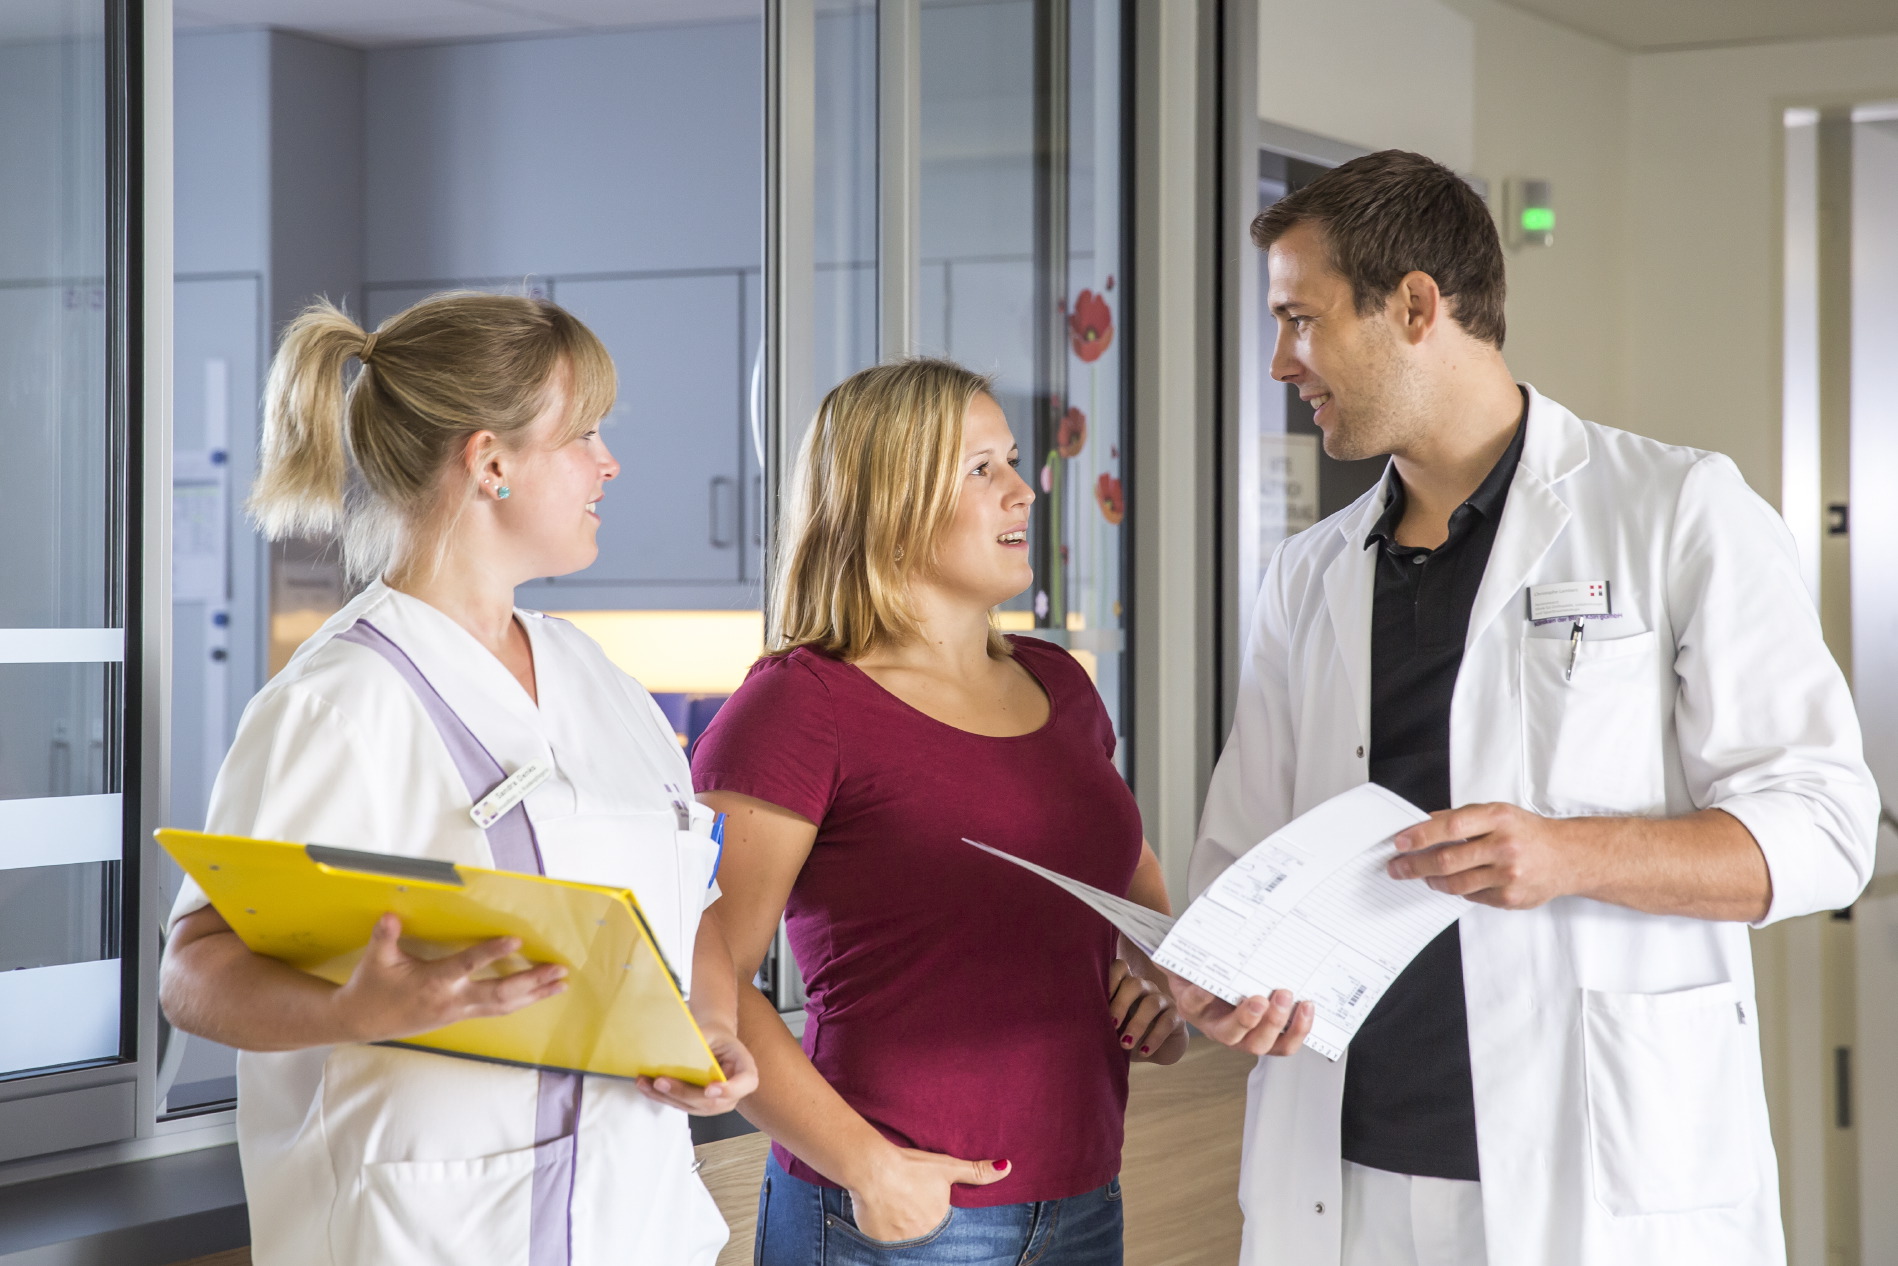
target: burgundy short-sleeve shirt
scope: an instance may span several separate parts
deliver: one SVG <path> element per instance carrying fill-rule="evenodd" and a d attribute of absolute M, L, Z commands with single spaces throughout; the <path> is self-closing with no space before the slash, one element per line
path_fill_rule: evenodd
<path fill-rule="evenodd" d="M 1139 859 L 1142 833 L 1135 800 L 1112 762 L 1115 740 L 1109 719 L 1088 675 L 1066 651 L 1033 638 L 1011 638 L 1017 661 L 1038 679 L 1051 702 L 1047 724 L 1029 735 L 994 739 L 955 729 L 908 706 L 855 666 L 807 649 L 759 661 L 701 738 L 692 757 L 695 789 L 744 794 L 793 811 L 817 824 L 816 842 L 787 902 L 788 933 L 809 993 L 803 1047 L 819 1071 L 850 1105 L 896 1144 L 972 1159 L 1008 1159 L 1009 1176 L 987 1187 L 956 1186 L 953 1204 L 974 1207 L 1063 1198 L 1099 1188 L 1119 1171 L 1128 1065 L 1109 1014 L 1106 982 L 1117 941 L 1109 924 L 1051 883 L 960 842 L 974 838 L 1117 894 L 1126 894 Z M 806 1181 L 834 1185 L 780 1147 L 778 1160 Z"/>

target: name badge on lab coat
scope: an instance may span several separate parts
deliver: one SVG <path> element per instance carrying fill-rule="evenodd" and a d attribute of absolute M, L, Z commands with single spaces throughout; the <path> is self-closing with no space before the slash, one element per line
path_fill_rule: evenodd
<path fill-rule="evenodd" d="M 1614 618 L 1610 583 L 1605 580 L 1563 582 L 1531 586 L 1528 593 L 1530 622 L 1535 625 L 1576 620 Z"/>
<path fill-rule="evenodd" d="M 485 831 L 552 775 L 554 767 L 546 760 L 536 759 L 518 769 L 470 809 L 470 815 L 475 824 Z"/>

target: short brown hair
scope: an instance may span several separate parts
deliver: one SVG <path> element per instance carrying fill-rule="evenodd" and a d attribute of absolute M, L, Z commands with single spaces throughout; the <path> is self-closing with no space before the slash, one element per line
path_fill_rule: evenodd
<path fill-rule="evenodd" d="M 1414 152 L 1387 150 L 1349 160 L 1263 210 L 1251 224 L 1251 237 L 1263 251 L 1297 225 L 1309 222 L 1319 229 L 1329 248 L 1333 266 L 1351 285 L 1358 314 L 1367 315 L 1383 304 L 1408 272 L 1419 271 L 1431 276 L 1449 303 L 1450 316 L 1472 337 L 1502 348 L 1505 336 L 1506 272 L 1497 229 L 1483 200 L 1467 182 L 1445 166 Z"/>
<path fill-rule="evenodd" d="M 827 393 L 802 444 L 784 514 L 769 651 L 777 655 L 806 645 L 851 662 L 880 647 L 907 642 L 921 631 L 910 593 L 911 580 L 934 566 L 938 544 L 959 499 L 964 417 L 976 396 L 992 393 L 991 379 L 944 359 L 915 357 L 878 365 L 855 373 Z M 1009 655 L 1008 643 L 991 627 L 988 652 L 997 658 Z"/>

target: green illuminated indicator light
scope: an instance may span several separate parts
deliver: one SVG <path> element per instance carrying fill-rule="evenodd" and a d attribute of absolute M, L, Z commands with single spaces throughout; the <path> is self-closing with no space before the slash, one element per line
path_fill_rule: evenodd
<path fill-rule="evenodd" d="M 1521 214 L 1521 223 L 1523 231 L 1535 233 L 1552 231 L 1555 223 L 1555 215 L 1552 208 L 1524 208 Z"/>

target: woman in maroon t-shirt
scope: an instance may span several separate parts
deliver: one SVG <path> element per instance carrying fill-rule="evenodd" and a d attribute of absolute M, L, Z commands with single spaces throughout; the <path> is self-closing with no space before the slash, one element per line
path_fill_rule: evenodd
<path fill-rule="evenodd" d="M 742 990 L 740 1034 L 761 1069 L 745 1114 L 776 1140 L 760 1203 L 757 1261 L 770 1266 L 881 1260 L 900 1247 L 902 1262 L 1017 1263 L 1030 1253 L 1040 1266 L 1116 1266 L 1122 1259 L 1118 1177 L 1129 1060 L 1177 1061 L 1187 1041 L 1160 972 L 1073 897 L 962 841 L 973 838 L 1162 911 L 1169 907 L 1157 859 L 1143 840 L 1137 805 L 1113 764 L 1114 734 L 1097 692 L 1078 662 L 1052 643 L 994 633 L 990 611 L 1033 582 L 1025 538 L 1033 493 L 1016 471 L 1015 444 L 986 379 L 944 361 L 912 360 L 861 371 L 827 395 L 804 447 L 786 533 L 773 644 L 698 743 L 692 766 L 702 800 L 728 814 L 718 911 L 742 975 L 756 969 L 784 916 L 809 995 L 801 1047 L 759 991 Z"/>

